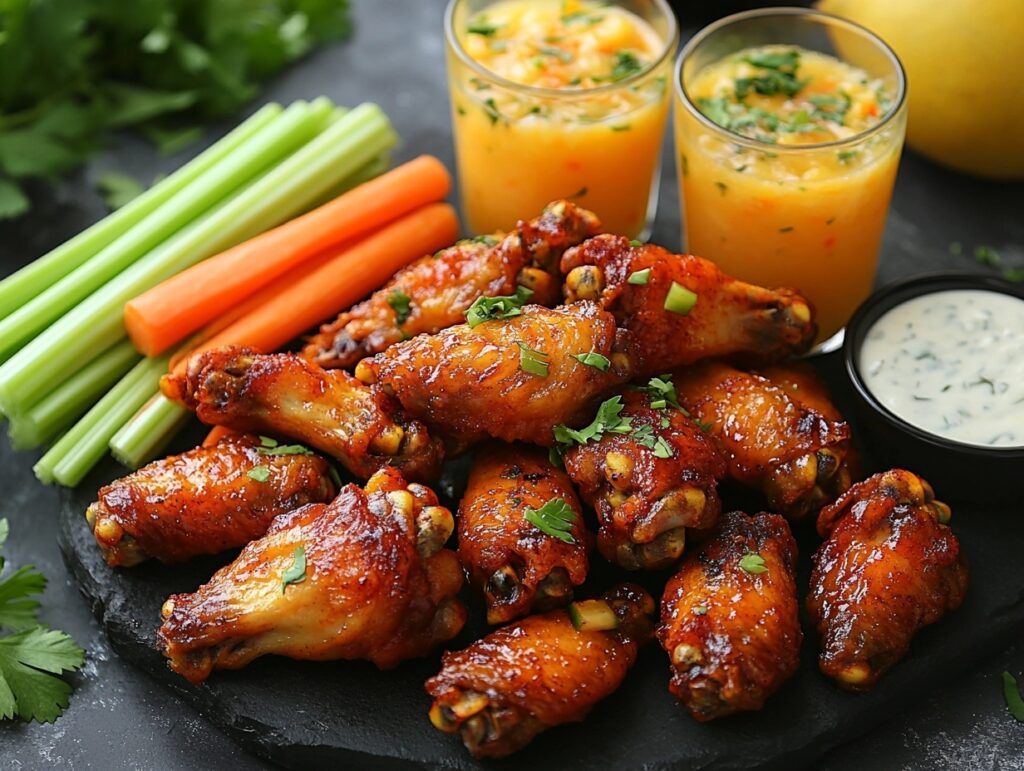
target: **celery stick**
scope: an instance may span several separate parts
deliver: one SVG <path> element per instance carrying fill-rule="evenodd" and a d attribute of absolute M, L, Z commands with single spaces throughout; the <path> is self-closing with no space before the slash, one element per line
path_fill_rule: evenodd
<path fill-rule="evenodd" d="M 15 416 L 10 419 L 9 432 L 13 446 L 18 449 L 36 447 L 45 443 L 78 418 L 141 358 L 127 339 L 109 348 L 94 360 L 75 372 L 56 389 L 24 415 Z"/>
<path fill-rule="evenodd" d="M 105 454 L 110 439 L 118 429 L 151 395 L 157 387 L 161 376 L 167 371 L 169 356 L 142 360 L 63 436 L 53 446 L 34 467 L 37 477 L 44 481 L 56 481 L 68 487 L 76 486 Z"/>
<path fill-rule="evenodd" d="M 395 144 L 397 138 L 384 113 L 375 105 L 363 105 L 351 111 L 278 166 L 127 269 L 33 340 L 0 367 L 0 408 L 9 414 L 24 411 L 44 393 L 52 389 L 62 378 L 66 362 L 121 338 L 123 331 L 122 308 L 129 299 L 197 262 L 288 219 L 329 189 Z"/>
<path fill-rule="evenodd" d="M 113 455 L 117 460 L 129 468 L 136 469 L 156 457 L 188 419 L 191 413 L 176 403 L 157 393 L 146 404 L 129 419 L 111 439 L 109 445 Z"/>
<path fill-rule="evenodd" d="M 296 103 L 171 197 L 94 256 L 4 318 L 0 320 L 0 357 L 9 355 L 90 294 L 243 185 L 306 142 L 323 128 L 329 107 L 319 120 L 310 120 L 311 106 L 304 103 Z"/>
<path fill-rule="evenodd" d="M 247 141 L 259 130 L 272 121 L 283 110 L 278 104 L 268 104 L 204 152 L 121 208 L 20 270 L 0 281 L 0 319 L 5 317 L 72 271 L 165 203 L 173 196 Z"/>

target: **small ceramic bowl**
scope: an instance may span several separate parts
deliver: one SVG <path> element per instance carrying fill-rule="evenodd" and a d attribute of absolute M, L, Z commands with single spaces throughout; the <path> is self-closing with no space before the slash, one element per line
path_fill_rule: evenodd
<path fill-rule="evenodd" d="M 999 278 L 969 273 L 933 273 L 895 282 L 875 292 L 857 309 L 846 328 L 843 354 L 845 367 L 855 398 L 857 426 L 871 456 L 886 467 L 901 467 L 918 473 L 932 484 L 939 499 L 997 505 L 1019 497 L 1016 486 L 1024 470 L 1024 446 L 1008 447 L 985 447 L 961 442 L 937 435 L 904 420 L 882 405 L 867 386 L 859 370 L 861 348 L 867 334 L 878 319 L 889 310 L 912 298 L 945 290 L 972 289 L 999 292 L 1024 299 L 1024 286 L 1012 284 Z"/>

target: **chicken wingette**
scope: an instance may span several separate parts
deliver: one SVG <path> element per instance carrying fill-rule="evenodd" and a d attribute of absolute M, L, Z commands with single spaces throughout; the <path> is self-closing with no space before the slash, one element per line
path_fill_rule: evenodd
<path fill-rule="evenodd" d="M 398 272 L 390 282 L 366 300 L 340 315 L 334 322 L 324 325 L 304 349 L 303 356 L 325 368 L 351 368 L 363 358 L 381 351 L 395 343 L 421 333 L 433 333 L 462 322 L 464 313 L 477 298 L 514 294 L 519 286 L 532 290 L 531 302 L 551 306 L 560 300 L 561 290 L 558 262 L 564 250 L 600 232 L 600 223 L 594 214 L 567 201 L 557 201 L 548 205 L 540 216 L 530 221 L 520 221 L 513 232 L 467 239 L 432 256 L 425 257 Z"/>
<path fill-rule="evenodd" d="M 391 668 L 406 659 L 423 656 L 461 631 L 467 612 L 456 596 L 464 580 L 455 552 L 442 548 L 455 526 L 450 512 L 439 505 L 433 492 L 421 484 L 407 484 L 395 469 L 384 469 L 373 476 L 362 489 L 353 484 L 345 486 L 331 504 L 309 504 L 276 518 L 265 536 L 246 545 L 235 561 L 220 570 L 194 593 L 172 595 L 161 608 L 164 621 L 158 633 L 171 669 L 192 682 L 203 682 L 214 669 L 239 669 L 262 655 L 273 654 L 308 660 L 367 659 L 381 668 Z"/>
<path fill-rule="evenodd" d="M 336 491 L 328 462 L 300 446 L 282 446 L 270 438 L 238 435 L 228 437 L 211 447 L 200 447 L 152 463 L 99 489 L 97 501 L 89 506 L 85 516 L 108 565 L 130 567 L 152 557 L 168 564 L 239 547 L 263 535 L 276 516 L 308 503 L 328 502 Z"/>
<path fill-rule="evenodd" d="M 332 456 L 354 475 L 364 480 L 384 466 L 398 467 L 407 478 L 426 481 L 437 477 L 444 451 L 419 422 L 405 418 L 399 405 L 380 391 L 369 389 L 342 370 L 326 371 L 292 353 L 261 355 L 245 348 L 225 347 L 191 356 L 184 374 L 165 375 L 161 382 L 162 393 L 194 411 L 201 421 L 239 431 L 275 434 L 290 437 Z"/>
<path fill-rule="evenodd" d="M 690 255 L 675 254 L 651 244 L 632 246 L 630 241 L 620 236 L 600 235 L 566 251 L 561 264 L 566 277 L 565 292 L 567 300 L 591 299 L 613 314 L 622 327 L 634 333 L 637 341 L 636 374 L 646 377 L 712 357 L 728 357 L 748 363 L 774 362 L 808 350 L 817 334 L 813 311 L 808 301 L 791 289 L 768 289 L 738 281 L 719 270 L 712 262 Z"/>
<path fill-rule="evenodd" d="M 706 721 L 740 711 L 761 709 L 767 697 L 798 670 L 801 639 L 795 573 L 797 547 L 785 518 L 765 512 L 751 517 L 741 512 L 724 513 L 713 536 L 697 554 L 686 557 L 679 572 L 667 583 L 662 600 L 658 638 L 671 660 L 672 676 L 669 690 L 687 707 L 696 720 Z"/>
<path fill-rule="evenodd" d="M 465 745 L 475 757 L 504 757 L 528 744 L 538 733 L 563 723 L 581 721 L 595 705 L 618 688 L 635 661 L 639 647 L 650 637 L 655 607 L 653 599 L 641 588 L 625 583 L 606 593 L 601 600 L 584 601 L 564 609 L 522 619 L 498 629 L 465 649 L 444 654 L 441 671 L 426 682 L 426 690 L 434 700 L 430 712 L 431 723 L 441 731 L 460 734 Z"/>
<path fill-rule="evenodd" d="M 489 624 L 501 624 L 534 611 L 542 611 L 566 604 L 572 599 L 574 587 L 583 583 L 588 573 L 588 551 L 593 539 L 583 524 L 581 506 L 568 476 L 550 463 L 547 452 L 523 445 L 506 446 L 495 443 L 478 448 L 458 514 L 458 555 L 471 581 L 483 590 Z"/>
<path fill-rule="evenodd" d="M 553 427 L 558 424 L 578 425 L 588 421 L 597 402 L 629 377 L 628 336 L 617 330 L 613 317 L 588 301 L 550 309 L 531 304 L 516 310 L 517 315 L 455 326 L 434 335 L 422 335 L 395 345 L 356 366 L 356 376 L 366 383 L 378 385 L 398 399 L 409 414 L 422 421 L 456 451 L 489 437 L 509 441 L 522 441 L 548 446 L 554 443 Z"/>
<path fill-rule="evenodd" d="M 741 371 L 721 362 L 707 362 L 678 371 L 673 379 L 681 402 L 697 420 L 708 426 L 709 434 L 727 460 L 729 477 L 742 484 L 762 491 L 771 509 L 793 519 L 817 511 L 849 488 L 856 465 L 849 426 L 830 401 L 827 390 L 811 369 L 795 363 L 766 368 L 757 373 Z"/>
<path fill-rule="evenodd" d="M 679 408 L 671 382 L 655 377 L 644 390 L 629 388 L 603 405 L 596 420 L 599 433 L 559 432 L 568 439 L 587 439 L 564 452 L 565 468 L 599 518 L 598 547 L 604 557 L 627 569 L 658 569 L 674 563 L 684 551 L 687 528 L 711 528 L 721 512 L 716 480 L 724 476 L 726 465 L 712 443 L 692 419 Z"/>
<path fill-rule="evenodd" d="M 817 532 L 827 539 L 815 554 L 807 604 L 811 620 L 821 640 L 820 669 L 848 690 L 867 690 L 908 651 L 913 635 L 960 605 L 968 587 L 968 569 L 957 539 L 946 523 L 950 518 L 950 507 L 936 499 L 929 483 L 909 471 L 897 469 L 878 474 L 853 486 L 834 503 L 820 511 Z"/>

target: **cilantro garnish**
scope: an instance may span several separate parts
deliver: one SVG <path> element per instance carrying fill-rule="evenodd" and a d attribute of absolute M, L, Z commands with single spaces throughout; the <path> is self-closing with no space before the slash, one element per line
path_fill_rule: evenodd
<path fill-rule="evenodd" d="M 289 585 L 300 583 L 306 579 L 306 558 L 304 546 L 298 546 L 293 553 L 293 564 L 282 574 L 282 593 L 284 593 Z"/>
<path fill-rule="evenodd" d="M 747 552 L 741 559 L 738 566 L 744 571 L 751 574 L 762 574 L 768 572 L 764 559 L 759 554 L 752 552 Z"/>
<path fill-rule="evenodd" d="M 275 440 L 269 437 L 264 436 L 260 436 L 261 445 L 257 450 L 259 454 L 269 456 L 298 455 L 315 455 L 313 451 L 301 444 L 281 445 Z"/>
<path fill-rule="evenodd" d="M 631 428 L 631 418 L 619 416 L 624 407 L 621 396 L 615 396 L 601 403 L 594 418 L 589 425 L 577 430 L 564 425 L 558 425 L 554 427 L 554 437 L 559 444 L 567 445 L 578 444 L 583 445 L 590 441 L 598 441 L 606 433 L 628 433 Z"/>
<path fill-rule="evenodd" d="M 576 514 L 564 499 L 556 498 L 546 502 L 540 509 L 526 508 L 524 518 L 543 532 L 568 544 L 575 544 L 576 542 L 572 534 L 572 527 L 576 520 Z"/>
<path fill-rule="evenodd" d="M 251 479 L 258 482 L 265 482 L 269 479 L 270 469 L 264 465 L 261 465 L 254 467 L 247 472 L 246 476 Z"/>
<path fill-rule="evenodd" d="M 484 36 L 493 36 L 500 28 L 499 26 L 485 23 L 486 22 L 475 22 L 477 23 L 472 23 L 467 26 L 467 32 L 470 34 L 476 34 Z"/>
<path fill-rule="evenodd" d="M 622 50 L 616 53 L 616 62 L 608 76 L 598 77 L 593 78 L 594 82 L 608 81 L 613 82 L 617 82 L 630 77 L 641 71 L 644 65 L 640 61 L 632 52 Z"/>
<path fill-rule="evenodd" d="M 548 374 L 549 365 L 548 354 L 539 350 L 533 349 L 519 341 L 518 345 L 520 349 L 520 368 L 525 372 L 545 378 Z"/>
<path fill-rule="evenodd" d="M 533 294 L 532 290 L 523 286 L 518 286 L 514 295 L 508 296 L 480 297 L 466 310 L 465 315 L 468 325 L 472 328 L 485 321 L 511 318 L 522 314 L 521 308 Z"/>
<path fill-rule="evenodd" d="M 585 365 L 593 367 L 603 372 L 607 372 L 610 366 L 610 360 L 601 354 L 594 352 L 588 352 L 580 354 L 574 354 L 573 357 Z"/>
<path fill-rule="evenodd" d="M 412 302 L 410 297 L 401 290 L 396 289 L 389 294 L 387 300 L 388 305 L 394 310 L 396 323 L 399 327 L 411 316 L 412 309 Z"/>

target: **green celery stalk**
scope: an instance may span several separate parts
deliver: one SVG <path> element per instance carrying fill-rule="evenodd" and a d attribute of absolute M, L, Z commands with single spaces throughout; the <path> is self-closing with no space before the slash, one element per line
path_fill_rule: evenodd
<path fill-rule="evenodd" d="M 295 103 L 206 171 L 172 196 L 101 251 L 0 321 L 0 359 L 10 355 L 66 312 L 134 263 L 145 254 L 176 234 L 209 209 L 306 142 L 323 128 L 330 109 L 317 108 L 315 120 L 313 109 L 307 103 Z"/>
<path fill-rule="evenodd" d="M 150 398 L 118 431 L 110 440 L 109 446 L 114 457 L 125 466 L 136 469 L 156 457 L 170 441 L 177 432 L 187 421 L 192 413 L 158 392 Z"/>
<path fill-rule="evenodd" d="M 352 110 L 289 158 L 128 268 L 30 342 L 0 367 L 0 409 L 10 415 L 25 411 L 62 379 L 66 362 L 118 340 L 124 335 L 122 314 L 124 303 L 156 284 L 207 257 L 285 221 L 334 186 L 394 145 L 398 140 L 385 114 L 375 105 L 364 104 Z"/>
<path fill-rule="evenodd" d="M 37 447 L 49 441 L 63 429 L 78 418 L 141 358 L 127 339 L 108 349 L 95 359 L 74 373 L 28 412 L 10 419 L 9 432 L 13 446 L 18 449 Z"/>
<path fill-rule="evenodd" d="M 0 281 L 0 319 L 7 316 L 82 264 L 168 201 L 176 194 L 237 149 L 282 112 L 281 105 L 267 104 L 223 138 L 185 165 L 147 190 L 129 203 L 43 256 L 11 275 Z"/>
<path fill-rule="evenodd" d="M 45 482 L 56 482 L 69 487 L 76 486 L 104 455 L 111 438 L 121 425 L 147 400 L 157 387 L 161 376 L 167 371 L 169 356 L 143 359 L 134 367 L 70 429 L 50 449 L 34 467 L 37 478 Z"/>

